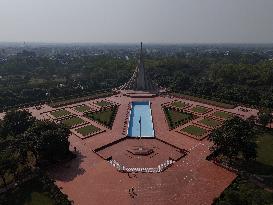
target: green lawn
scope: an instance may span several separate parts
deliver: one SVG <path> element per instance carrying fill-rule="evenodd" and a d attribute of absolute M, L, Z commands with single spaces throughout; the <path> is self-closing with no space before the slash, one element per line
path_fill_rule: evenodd
<path fill-rule="evenodd" d="M 180 108 L 184 108 L 187 104 L 184 102 L 178 101 L 176 101 L 171 104 L 172 106 Z"/>
<path fill-rule="evenodd" d="M 102 107 L 109 106 L 113 105 L 109 102 L 105 101 L 99 101 L 101 102 L 97 102 L 96 104 Z"/>
<path fill-rule="evenodd" d="M 214 116 L 226 119 L 228 119 L 232 117 L 232 114 L 222 111 L 218 111 L 212 114 L 214 115 Z"/>
<path fill-rule="evenodd" d="M 213 204 L 214 205 L 269 205 L 273 204 L 273 194 L 261 188 L 250 182 L 239 177 L 239 178 L 234 181 L 221 195 Z"/>
<path fill-rule="evenodd" d="M 74 109 L 79 112 L 85 112 L 90 110 L 91 108 L 89 106 L 85 105 L 80 105 L 82 106 L 75 107 Z"/>
<path fill-rule="evenodd" d="M 83 135 L 84 136 L 86 136 L 92 133 L 99 131 L 100 129 L 92 125 L 89 125 L 85 126 L 76 130 L 76 132 L 77 132 Z"/>
<path fill-rule="evenodd" d="M 267 131 L 269 132 L 262 133 L 258 138 L 257 143 L 258 147 L 257 152 L 258 150 L 258 155 L 256 160 L 259 162 L 273 167 L 273 132 Z"/>
<path fill-rule="evenodd" d="M 194 125 L 189 125 L 191 126 L 188 126 L 182 129 L 181 131 L 186 132 L 192 135 L 194 135 L 198 137 L 200 137 L 207 132 L 206 130 L 200 127 L 198 127 Z"/>
<path fill-rule="evenodd" d="M 112 127 L 112 122 L 113 124 L 117 111 L 117 107 L 112 107 L 112 108 L 100 111 L 99 112 L 87 113 L 85 116 L 90 119 L 97 121 L 109 127 Z"/>
<path fill-rule="evenodd" d="M 200 106 L 196 106 L 192 108 L 191 111 L 199 113 L 206 113 L 209 109 L 205 107 Z"/>
<path fill-rule="evenodd" d="M 202 119 L 200 122 L 199 120 L 200 123 L 210 127 L 215 127 L 220 125 L 221 123 L 221 122 L 214 119 L 209 118 L 206 118 Z"/>
<path fill-rule="evenodd" d="M 21 186 L 16 188 L 15 190 L 9 191 L 9 194 L 4 194 L 0 195 L 0 204 L 7 205 L 55 205 L 55 203 L 54 198 L 51 198 L 50 193 L 43 188 L 43 183 L 41 182 L 36 178 L 34 179 L 29 181 L 25 183 Z"/>
<path fill-rule="evenodd" d="M 73 118 L 66 119 L 61 122 L 69 127 L 71 127 L 84 123 L 84 120 L 78 117 L 71 117 Z"/>
<path fill-rule="evenodd" d="M 64 110 L 59 110 L 51 112 L 50 114 L 57 118 L 69 115 L 72 114 L 68 111 L 63 109 Z"/>
<path fill-rule="evenodd" d="M 194 114 L 182 112 L 176 111 L 173 109 L 168 108 L 164 108 L 164 110 L 168 123 L 171 129 L 179 125 L 185 124 L 186 123 L 191 120 L 195 118 Z"/>

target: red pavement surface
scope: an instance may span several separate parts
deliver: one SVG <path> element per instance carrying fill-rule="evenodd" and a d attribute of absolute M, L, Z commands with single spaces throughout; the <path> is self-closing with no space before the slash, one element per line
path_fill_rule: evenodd
<path fill-rule="evenodd" d="M 181 150 L 155 139 L 131 139 L 129 138 L 125 140 L 96 152 L 98 154 L 105 159 L 111 157 L 122 165 L 126 167 L 135 168 L 155 168 L 159 165 L 167 160 L 171 159 L 176 161 L 181 158 L 185 155 L 185 151 Z M 139 147 L 148 148 L 153 150 L 152 154 L 145 156 L 135 155 L 129 152 Z"/>
<path fill-rule="evenodd" d="M 73 134 L 69 138 L 71 145 L 71 151 L 75 146 L 77 149 L 77 158 L 63 165 L 53 168 L 50 172 L 56 183 L 61 189 L 63 193 L 67 194 L 70 200 L 73 200 L 74 204 L 81 205 L 106 205 L 111 204 L 128 205 L 143 204 L 169 205 L 180 204 L 201 205 L 211 204 L 214 198 L 218 197 L 225 188 L 235 179 L 236 175 L 228 170 L 224 169 L 205 159 L 210 153 L 209 148 L 212 144 L 205 139 L 200 141 L 179 133 L 174 130 L 170 132 L 161 106 L 162 103 L 170 102 L 178 98 L 166 97 L 157 97 L 149 99 L 145 99 L 137 98 L 133 99 L 125 96 L 118 95 L 104 99 L 116 102 L 120 104 L 118 112 L 115 120 L 112 129 L 108 129 L 104 132 L 83 140 Z M 144 101 L 152 101 L 152 112 L 156 138 L 164 141 L 177 147 L 188 151 L 187 155 L 178 161 L 162 173 L 140 173 L 132 174 L 120 173 L 109 163 L 93 151 L 103 146 L 124 138 L 123 129 L 128 112 L 128 104 L 132 101 Z M 252 115 L 257 115 L 257 110 L 247 108 L 249 111 L 242 111 L 242 107 L 237 107 L 233 109 L 222 109 L 213 106 L 182 99 L 179 100 L 195 105 L 202 105 L 211 108 L 214 110 L 219 109 L 240 115 L 246 118 Z M 47 105 L 43 105 L 37 110 L 35 106 L 27 109 L 39 119 L 51 119 L 47 112 L 55 110 Z M 112 147 L 113 155 L 118 155 L 117 148 L 124 151 L 126 144 L 116 144 Z M 89 123 L 101 128 L 101 125 L 91 120 L 83 118 Z M 130 197 L 129 189 L 133 187 L 136 194 L 134 198 Z M 80 114 L 71 109 L 67 108 L 74 114 L 78 115 Z M 65 107 L 71 107 L 82 104 L 83 102 Z M 88 101 L 84 104 L 92 105 L 92 101 Z M 161 156 L 165 156 L 170 155 L 165 153 Z M 168 152 L 172 153 L 171 148 Z M 4 117 L 1 113 L 0 117 Z"/>

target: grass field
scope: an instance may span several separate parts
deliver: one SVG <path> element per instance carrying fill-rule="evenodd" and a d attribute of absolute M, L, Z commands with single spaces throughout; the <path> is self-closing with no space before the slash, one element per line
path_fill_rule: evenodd
<path fill-rule="evenodd" d="M 251 182 L 250 182 L 239 177 L 231 184 L 231 186 L 226 189 L 217 200 L 213 205 L 265 205 L 269 205 L 273 204 L 273 194 L 259 187 Z"/>
<path fill-rule="evenodd" d="M 79 112 L 85 112 L 90 110 L 91 108 L 89 106 L 85 105 L 80 105 L 82 106 L 75 107 L 74 109 Z"/>
<path fill-rule="evenodd" d="M 102 107 L 109 106 L 113 105 L 109 102 L 105 101 L 99 101 L 101 102 L 97 102 L 96 104 Z"/>
<path fill-rule="evenodd" d="M 10 190 L 8 195 L 0 195 L 1 205 L 3 202 L 3 205 L 8 204 L 13 205 L 11 204 L 18 205 L 55 205 L 55 203 L 54 198 L 51 198 L 49 192 L 43 189 L 43 183 L 39 181 L 39 180 L 35 178 L 36 179 L 30 180 L 31 181 L 25 183 L 21 186 L 11 191 Z"/>
<path fill-rule="evenodd" d="M 58 118 L 72 114 L 68 111 L 63 109 L 64 110 L 59 110 L 51 112 L 50 114 L 57 118 Z"/>
<path fill-rule="evenodd" d="M 206 130 L 200 127 L 193 125 L 189 125 L 191 126 L 188 126 L 182 129 L 181 131 L 188 133 L 191 135 L 198 136 L 196 137 L 201 137 L 203 135 L 207 132 Z"/>
<path fill-rule="evenodd" d="M 71 127 L 84 123 L 84 120 L 78 117 L 71 117 L 73 118 L 66 119 L 61 122 L 69 127 Z"/>
<path fill-rule="evenodd" d="M 215 120 L 217 119 L 205 118 L 203 119 L 200 121 L 199 120 L 200 123 L 210 127 L 215 127 L 220 125 L 221 123 L 222 122 Z"/>
<path fill-rule="evenodd" d="M 171 104 L 172 106 L 180 108 L 184 108 L 187 104 L 184 102 L 178 101 L 176 101 Z"/>
<path fill-rule="evenodd" d="M 117 110 L 117 108 L 110 108 L 112 109 L 108 109 L 97 112 L 91 113 L 87 113 L 85 116 L 90 119 L 97 121 L 109 127 L 111 127 L 113 122 L 114 121 Z"/>
<path fill-rule="evenodd" d="M 191 111 L 199 113 L 206 113 L 209 109 L 205 107 L 200 106 L 196 106 L 192 108 Z"/>
<path fill-rule="evenodd" d="M 232 117 L 232 114 L 222 111 L 215 111 L 217 112 L 213 113 L 214 116 L 219 117 L 224 119 L 228 119 Z"/>
<path fill-rule="evenodd" d="M 261 163 L 266 164 L 273 167 L 273 132 L 266 132 L 262 134 L 258 137 L 257 143 L 258 147 L 258 154 L 257 161 L 259 161 Z"/>
<path fill-rule="evenodd" d="M 92 125 L 88 125 L 81 128 L 77 129 L 76 128 L 76 132 L 77 132 L 83 135 L 84 136 L 86 136 L 95 132 L 99 131 L 100 129 Z"/>
<path fill-rule="evenodd" d="M 196 117 L 190 113 L 181 112 L 173 110 L 174 109 L 164 108 L 164 110 L 168 123 L 171 128 L 173 128 L 179 125 L 185 124 L 186 123 L 190 120 L 194 119 Z"/>

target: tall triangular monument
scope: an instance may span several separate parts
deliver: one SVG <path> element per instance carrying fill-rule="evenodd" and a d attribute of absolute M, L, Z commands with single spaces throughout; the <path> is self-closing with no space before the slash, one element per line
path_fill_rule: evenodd
<path fill-rule="evenodd" d="M 144 65 L 144 64 L 143 45 L 141 41 L 140 55 L 139 56 L 138 64 L 130 80 L 120 87 L 119 90 L 141 91 L 152 92 L 158 92 L 159 90 L 157 85 L 153 83 L 146 72 Z"/>

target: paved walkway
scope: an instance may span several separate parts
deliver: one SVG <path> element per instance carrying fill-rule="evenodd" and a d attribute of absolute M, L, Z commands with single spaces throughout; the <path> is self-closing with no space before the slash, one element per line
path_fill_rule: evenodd
<path fill-rule="evenodd" d="M 120 104 L 112 129 L 106 129 L 106 132 L 91 137 L 83 140 L 73 134 L 69 138 L 71 145 L 71 150 L 77 146 L 77 158 L 60 167 L 56 167 L 50 171 L 57 184 L 66 195 L 78 205 L 106 205 L 110 204 L 129 205 L 142 204 L 171 205 L 180 204 L 201 205 L 211 204 L 214 198 L 218 197 L 227 186 L 235 179 L 236 175 L 206 160 L 206 156 L 210 153 L 209 148 L 212 144 L 206 140 L 199 141 L 169 129 L 162 109 L 161 104 L 173 101 L 176 98 L 157 97 L 149 99 L 145 99 L 137 98 L 133 99 L 123 96 L 117 95 L 105 99 Z M 118 172 L 115 168 L 96 154 L 93 150 L 110 143 L 125 137 L 123 130 L 126 119 L 128 116 L 128 105 L 132 100 L 137 101 L 150 100 L 152 104 L 152 111 L 155 133 L 157 138 L 183 149 L 187 150 L 188 154 L 162 173 L 147 173 L 127 174 Z M 34 107 L 29 108 L 30 112 L 39 119 L 49 118 L 45 113 L 55 109 L 45 105 L 38 109 Z M 246 117 L 256 113 L 257 110 L 243 111 L 241 107 L 229 110 L 222 109 Z M 202 105 L 214 109 L 220 109 L 216 107 L 187 100 L 181 100 L 194 105 Z M 135 193 L 134 198 L 130 195 L 132 187 Z M 90 121 L 91 124 L 99 126 L 96 122 Z M 84 103 L 91 103 L 94 101 L 88 101 Z M 83 103 L 79 103 L 72 106 L 78 105 Z"/>
<path fill-rule="evenodd" d="M 80 205 L 105 204 L 118 204 L 122 205 L 137 204 L 155 204 L 159 205 L 186 204 L 196 205 L 203 204 L 211 204 L 214 198 L 219 196 L 224 189 L 235 179 L 236 175 L 204 159 L 209 153 L 209 146 L 211 145 L 207 140 L 199 141 L 173 131 L 169 131 L 161 105 L 161 104 L 172 100 L 168 98 L 158 97 L 151 99 L 152 105 L 152 111 L 156 137 L 160 139 L 172 144 L 178 147 L 189 151 L 188 155 L 177 162 L 171 167 L 162 173 L 150 174 L 144 174 L 140 173 L 128 175 L 124 173 L 120 173 L 112 166 L 92 151 L 99 147 L 124 137 L 122 130 L 127 113 L 128 104 L 132 99 L 125 97 L 112 97 L 106 99 L 121 103 L 112 129 L 104 133 L 82 140 L 73 135 L 70 137 L 71 147 L 76 146 L 79 152 L 78 158 L 64 166 L 55 169 L 51 171 L 52 175 L 56 180 L 57 185 L 62 187 L 62 191 L 68 195 L 75 203 Z M 129 191 L 133 186 L 135 194 L 133 199 L 130 195 Z M 137 98 L 136 101 L 140 101 L 145 100 Z"/>

